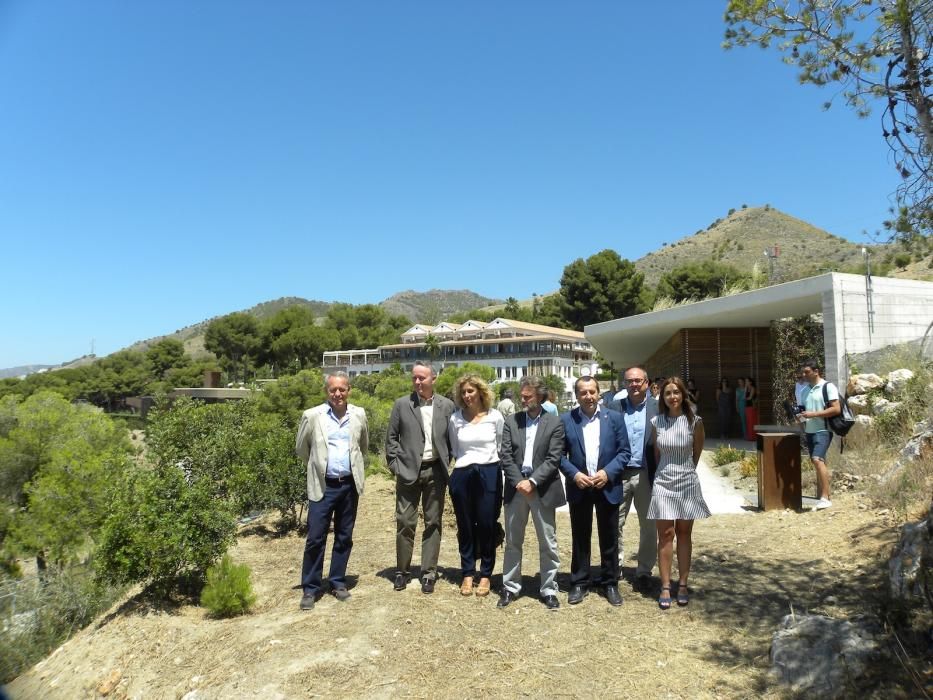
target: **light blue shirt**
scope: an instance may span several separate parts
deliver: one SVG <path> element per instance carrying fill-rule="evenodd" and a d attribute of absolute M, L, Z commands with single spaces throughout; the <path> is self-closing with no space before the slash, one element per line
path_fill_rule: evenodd
<path fill-rule="evenodd" d="M 539 423 L 543 412 L 533 419 L 526 413 L 525 447 L 524 451 L 523 462 L 521 469 L 523 476 L 527 477 L 533 472 L 533 449 Z"/>
<path fill-rule="evenodd" d="M 351 475 L 350 460 L 350 415 L 349 410 L 345 413 L 342 419 L 338 419 L 330 407 L 326 415 L 327 419 L 324 423 L 324 428 L 327 438 L 327 457 L 326 478 L 340 478 Z"/>
<path fill-rule="evenodd" d="M 637 406 L 632 406 L 631 401 L 625 400 L 623 404 L 624 410 L 624 418 L 631 450 L 631 457 L 627 466 L 644 467 L 644 439 L 646 427 L 646 415 L 647 397 Z"/>

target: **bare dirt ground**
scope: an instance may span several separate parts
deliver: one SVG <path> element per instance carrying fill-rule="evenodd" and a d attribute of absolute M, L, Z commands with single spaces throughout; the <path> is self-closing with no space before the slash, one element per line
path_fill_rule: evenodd
<path fill-rule="evenodd" d="M 442 578 L 434 595 L 425 596 L 416 584 L 394 593 L 390 580 L 394 564 L 394 485 L 378 477 L 369 480 L 361 503 L 350 566 L 352 598 L 343 604 L 326 595 L 312 611 L 300 612 L 298 584 L 304 539 L 296 533 L 279 537 L 261 524 L 242 534 L 232 555 L 251 566 L 258 602 L 253 614 L 230 620 L 210 620 L 203 609 L 189 603 L 162 609 L 132 596 L 8 686 L 13 698 L 115 697 L 120 698 L 488 697 L 598 697 L 709 698 L 785 697 L 767 673 L 770 638 L 784 614 L 812 612 L 848 618 L 870 611 L 873 591 L 883 584 L 887 556 L 896 537 L 896 527 L 857 493 L 836 493 L 832 510 L 718 515 L 696 523 L 690 607 L 660 611 L 653 595 L 632 592 L 633 562 L 626 562 L 622 608 L 614 608 L 594 593 L 572 608 L 562 593 L 560 610 L 549 612 L 537 600 L 537 551 L 532 527 L 526 539 L 524 596 L 505 610 L 496 609 L 498 576 L 493 579 L 494 593 L 485 599 L 459 596 L 454 518 L 447 517 L 441 555 Z M 557 522 L 562 561 L 561 589 L 567 591 L 570 554 L 570 524 L 564 514 Z M 637 548 L 637 520 L 633 514 L 626 527 L 625 551 L 633 555 Z M 905 680 L 903 697 L 913 696 Z M 892 697 L 889 686 L 877 697 Z"/>

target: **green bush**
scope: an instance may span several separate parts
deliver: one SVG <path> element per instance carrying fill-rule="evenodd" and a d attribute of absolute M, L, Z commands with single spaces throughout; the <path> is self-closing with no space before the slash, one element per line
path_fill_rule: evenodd
<path fill-rule="evenodd" d="M 156 595 L 167 597 L 177 588 L 180 577 L 190 575 L 200 579 L 211 563 L 218 560 L 234 538 L 236 523 L 232 507 L 228 501 L 218 497 L 213 483 L 204 478 L 188 481 L 182 467 L 172 465 L 151 470 L 139 469 L 130 474 L 118 488 L 110 514 L 104 524 L 96 561 L 100 578 L 116 583 L 148 582 Z"/>
<path fill-rule="evenodd" d="M 757 455 L 747 455 L 742 460 L 739 466 L 740 472 L 743 478 L 749 478 L 747 477 L 757 476 L 758 464 L 758 459 Z"/>
<path fill-rule="evenodd" d="M 239 615 L 248 612 L 256 600 L 251 584 L 249 567 L 244 564 L 234 564 L 229 554 L 224 554 L 219 564 L 210 567 L 207 571 L 207 582 L 201 594 L 201 605 L 208 608 L 213 617 L 221 618 Z"/>
<path fill-rule="evenodd" d="M 745 453 L 742 449 L 735 448 L 730 445 L 720 445 L 715 451 L 713 459 L 716 466 L 721 466 L 740 461 L 745 457 Z"/>

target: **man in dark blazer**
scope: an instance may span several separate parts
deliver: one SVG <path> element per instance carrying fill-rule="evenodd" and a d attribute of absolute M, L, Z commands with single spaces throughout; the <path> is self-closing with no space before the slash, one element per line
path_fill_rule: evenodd
<path fill-rule="evenodd" d="M 506 607 L 519 596 L 521 589 L 521 570 L 524 535 L 530 513 L 538 539 L 540 563 L 540 598 L 548 609 L 559 609 L 556 579 L 560 563 L 556 535 L 556 508 L 567 502 L 559 478 L 559 465 L 564 449 L 564 429 L 560 419 L 542 410 L 541 405 L 547 396 L 547 387 L 539 376 L 525 376 L 520 383 L 520 398 L 524 410 L 506 417 L 504 425 L 500 458 L 504 474 L 505 523 L 506 538 L 503 565 L 503 586 L 497 607 Z"/>
<path fill-rule="evenodd" d="M 441 541 L 442 521 L 450 455 L 448 435 L 448 422 L 455 409 L 453 401 L 435 394 L 433 389 L 436 373 L 431 365 L 420 361 L 415 363 L 412 372 L 413 392 L 408 396 L 400 398 L 393 405 L 386 437 L 385 451 L 388 467 L 396 478 L 396 540 L 397 570 L 393 580 L 394 590 L 405 590 L 410 579 L 410 567 L 418 518 L 418 504 L 421 503 L 424 519 L 421 561 L 422 593 L 433 593 L 437 576 L 437 564 Z"/>
<path fill-rule="evenodd" d="M 581 602 L 590 588 L 590 565 L 592 518 L 595 509 L 601 561 L 601 578 L 596 582 L 612 606 L 622 605 L 622 599 L 618 589 L 618 519 L 623 490 L 621 475 L 630 458 L 630 449 L 624 421 L 620 413 L 599 406 L 599 385 L 593 377 L 582 376 L 575 382 L 575 391 L 579 406 L 562 416 L 565 433 L 565 455 L 561 458 L 560 468 L 566 478 L 566 494 L 569 505 L 572 536 L 571 585 L 568 601 L 571 605 Z"/>
<path fill-rule="evenodd" d="M 624 561 L 623 529 L 633 502 L 638 516 L 640 534 L 634 585 L 636 590 L 650 591 L 650 577 L 657 558 L 657 533 L 655 522 L 646 518 L 651 498 L 651 487 L 657 466 L 654 455 L 651 420 L 658 413 L 657 401 L 648 395 L 649 381 L 646 369 L 641 366 L 634 366 L 624 370 L 623 383 L 628 393 L 625 398 L 610 403 L 609 408 L 620 412 L 624 419 L 632 454 L 622 474 L 623 494 L 619 516 L 619 565 L 621 570 Z"/>

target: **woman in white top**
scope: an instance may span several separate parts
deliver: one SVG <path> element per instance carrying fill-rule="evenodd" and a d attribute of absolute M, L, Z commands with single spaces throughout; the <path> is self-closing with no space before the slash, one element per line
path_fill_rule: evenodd
<path fill-rule="evenodd" d="M 455 465 L 450 477 L 449 487 L 457 523 L 462 572 L 461 594 L 467 596 L 474 593 L 474 578 L 479 579 L 475 592 L 480 597 L 490 593 L 490 580 L 495 563 L 497 524 L 502 502 L 502 473 L 499 461 L 499 451 L 504 422 L 502 415 L 492 407 L 493 394 L 483 379 L 471 373 L 460 378 L 454 387 L 454 400 L 459 409 L 450 418 L 448 432 Z M 480 564 L 478 574 L 476 570 L 477 559 Z"/>

